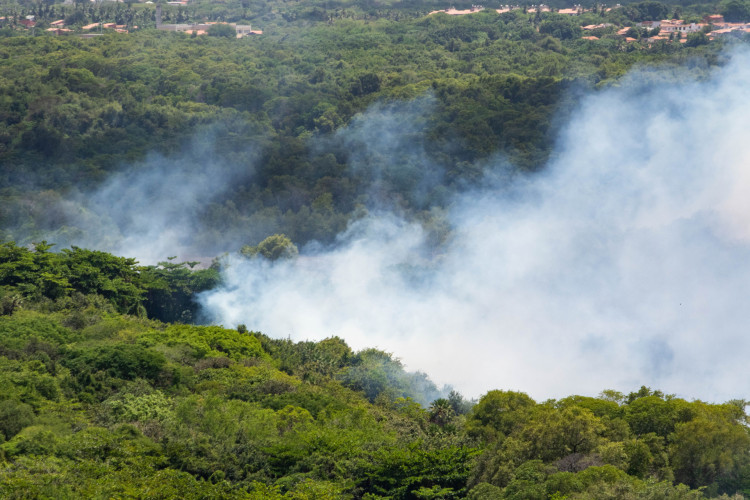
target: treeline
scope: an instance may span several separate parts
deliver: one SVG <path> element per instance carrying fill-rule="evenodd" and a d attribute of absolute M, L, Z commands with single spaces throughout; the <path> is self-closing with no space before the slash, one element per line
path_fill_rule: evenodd
<path fill-rule="evenodd" d="M 287 233 L 298 245 L 311 240 L 331 242 L 351 218 L 361 215 L 363 208 L 389 205 L 418 218 L 431 218 L 429 208 L 446 206 L 453 192 L 481 184 L 485 170 L 497 164 L 516 171 L 534 171 L 545 164 L 559 127 L 582 93 L 616 80 L 635 64 L 691 62 L 698 74 L 717 62 L 718 45 L 691 48 L 665 42 L 653 46 L 625 43 L 606 28 L 595 42 L 580 39 L 580 25 L 607 22 L 614 13 L 590 13 L 572 18 L 552 13 L 532 15 L 517 11 L 500 15 L 492 11 L 469 16 L 407 16 L 397 19 L 389 15 L 362 18 L 342 16 L 316 21 L 269 19 L 263 36 L 239 40 L 143 30 L 132 34 L 105 34 L 92 40 L 9 30 L 0 41 L 0 168 L 0 225 L 6 238 L 26 244 L 43 239 L 76 245 L 75 234 L 89 230 L 78 218 L 85 209 L 58 210 L 59 204 L 87 198 L 114 173 L 130 169 L 149 170 L 149 154 L 201 164 L 221 163 L 242 166 L 246 175 L 200 208 L 194 243 L 202 252 L 217 252 L 259 242 L 271 233 Z M 392 113 L 391 136 L 402 142 L 378 143 L 376 152 L 363 134 L 375 113 Z M 152 7 L 106 4 L 65 7 L 81 12 L 80 24 L 92 20 L 97 9 L 140 9 Z M 200 159 L 189 158 L 190 145 L 202 141 L 209 143 Z M 42 4 L 36 8 L 58 17 L 63 6 Z M 201 18 L 200 5 L 186 19 Z"/>
<path fill-rule="evenodd" d="M 473 498 L 703 498 L 728 493 L 742 498 L 749 493 L 747 480 L 750 446 L 744 400 L 732 401 L 722 405 L 690 402 L 643 387 L 638 391 L 626 395 L 613 391 L 604 391 L 598 398 L 574 396 L 538 404 L 524 394 L 504 391 L 491 391 L 482 398 L 469 415 L 466 425 L 468 435 L 481 436 L 488 445 L 476 463 L 469 484 L 482 493 Z"/>
<path fill-rule="evenodd" d="M 205 0 L 195 0 L 183 6 L 163 6 L 163 23 L 176 23 L 206 21 L 252 23 L 261 28 L 280 28 L 289 24 L 304 24 L 325 23 L 344 18 L 366 20 L 382 19 L 401 20 L 424 16 L 430 12 L 450 7 L 442 0 L 326 0 L 271 2 L 256 0 L 244 0 L 218 3 Z M 155 9 L 153 5 L 133 1 L 109 4 L 105 2 L 94 4 L 79 2 L 74 5 L 53 2 L 37 3 L 21 0 L 5 0 L 0 3 L 0 13 L 14 17 L 4 25 L 13 27 L 18 26 L 16 16 L 34 15 L 43 27 L 51 20 L 65 19 L 67 26 L 80 26 L 94 22 L 114 22 L 132 29 L 154 28 L 155 24 Z M 574 3 L 564 0 L 552 0 L 543 4 L 553 11 L 574 7 L 603 14 L 608 12 L 615 16 L 623 14 L 633 19 L 640 15 L 646 15 L 652 20 L 676 16 L 703 16 L 707 14 L 722 14 L 730 17 L 746 12 L 747 4 L 745 0 L 681 1 L 625 0 L 616 4 L 589 0 Z M 467 9 L 476 5 L 469 0 L 459 0 L 449 5 L 459 9 Z M 536 4 L 532 2 L 517 2 L 510 4 L 531 10 Z M 497 8 L 487 4 L 485 8 Z"/>
<path fill-rule="evenodd" d="M 54 311 L 72 308 L 77 312 L 66 319 L 68 327 L 82 327 L 87 324 L 86 311 L 90 308 L 95 311 L 99 309 L 118 314 L 125 314 L 164 321 L 190 322 L 197 319 L 198 304 L 194 301 L 196 293 L 216 287 L 221 282 L 217 265 L 206 269 L 193 270 L 197 262 L 172 263 L 169 259 L 154 266 L 139 266 L 135 259 L 114 256 L 108 253 L 74 247 L 56 252 L 51 251 L 52 246 L 44 242 L 36 243 L 33 249 L 17 246 L 14 242 L 0 243 L 0 314 L 10 315 L 28 302 L 45 311 Z"/>
<path fill-rule="evenodd" d="M 750 444 L 745 400 L 716 404 L 686 400 L 644 387 L 627 395 L 608 390 L 596 397 L 576 396 L 539 402 L 520 392 L 493 390 L 471 403 L 456 392 L 442 394 L 423 374 L 406 372 L 393 355 L 372 348 L 356 352 L 336 336 L 317 342 L 273 339 L 237 324 L 236 329 L 171 323 L 120 313 L 136 302 L 138 288 L 148 290 L 137 275 L 156 271 L 134 268 L 130 260 L 79 249 L 53 254 L 41 244 L 33 253 L 5 243 L 0 263 L 3 308 L 0 315 L 0 494 L 4 498 L 129 498 L 366 499 L 491 499 L 632 499 L 739 498 L 750 493 Z"/>

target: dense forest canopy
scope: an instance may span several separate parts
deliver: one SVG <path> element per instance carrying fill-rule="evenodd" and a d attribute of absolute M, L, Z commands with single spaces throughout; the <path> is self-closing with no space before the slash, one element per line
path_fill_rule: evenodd
<path fill-rule="evenodd" d="M 750 439 L 745 399 L 706 403 L 644 387 L 539 401 L 502 385 L 472 400 L 405 367 L 398 354 L 375 348 L 357 349 L 331 331 L 325 339 L 298 341 L 258 333 L 254 324 L 205 325 L 205 293 L 224 287 L 243 290 L 225 271 L 249 266 L 281 272 L 316 271 L 304 255 L 356 240 L 357 222 L 384 211 L 398 214 L 403 233 L 420 234 L 426 243 L 411 261 L 386 261 L 384 268 L 421 293 L 439 285 L 428 272 L 450 261 L 447 249 L 462 245 L 450 214 L 462 195 L 492 183 L 514 195 L 512 179 L 533 179 L 566 153 L 555 149 L 567 124 L 586 96 L 624 85 L 621 78 L 633 68 L 669 68 L 652 78 L 700 82 L 728 63 L 727 47 L 742 42 L 744 34 L 708 41 L 709 29 L 654 42 L 655 32 L 636 23 L 664 17 L 699 23 L 708 14 L 721 14 L 730 22 L 750 22 L 750 3 L 740 0 L 701 3 L 634 1 L 609 10 L 598 2 L 583 2 L 581 15 L 567 16 L 554 11 L 572 6 L 555 0 L 551 12 L 534 12 L 529 5 L 501 14 L 490 8 L 467 16 L 428 13 L 450 7 L 441 1 L 322 0 L 278 2 L 197 0 L 183 6 L 163 6 L 163 23 L 224 22 L 252 24 L 264 34 L 236 39 L 223 24 L 203 35 L 155 30 L 155 5 L 135 2 L 62 3 L 1 0 L 0 5 L 0 388 L 0 496 L 6 498 L 233 498 L 471 499 L 742 498 L 750 494 Z M 716 257 L 715 267 L 725 277 L 737 255 L 706 237 L 702 250 Z M 91 23 L 116 23 L 126 33 L 103 29 L 91 38 L 80 37 Z M 688 113 L 671 102 L 663 118 L 676 121 Z M 59 19 L 71 30 L 70 35 L 45 31 Z M 669 351 L 657 338 L 647 349 Z M 457 289 L 471 299 L 482 290 Z M 609 243 L 589 238 L 587 248 Z M 515 305 L 533 299 L 519 292 Z M 387 227 L 377 236 L 396 239 Z M 660 123 L 634 117 L 654 129 Z M 554 282 L 566 293 L 570 281 Z"/>
<path fill-rule="evenodd" d="M 4 243 L 0 257 L 0 381 L 0 494 L 5 498 L 287 498 L 291 499 L 352 498 L 577 498 L 731 498 L 750 493 L 750 438 L 743 399 L 716 405 L 683 399 L 644 387 L 628 394 L 605 389 L 598 397 L 578 396 L 538 402 L 521 392 L 493 390 L 471 403 L 455 391 L 441 395 L 423 374 L 408 373 L 393 355 L 373 348 L 355 352 L 338 336 L 313 343 L 271 338 L 238 325 L 236 329 L 162 322 L 144 317 L 152 305 L 175 303 L 186 286 L 205 280 L 204 273 L 165 263 L 159 268 L 137 268 L 131 260 L 79 249 L 53 254 L 44 244 L 31 251 Z M 137 314 L 121 314 L 136 307 Z"/>
<path fill-rule="evenodd" d="M 183 243 L 177 250 L 186 257 L 211 255 L 257 243 L 273 233 L 287 234 L 298 246 L 313 240 L 329 244 L 351 219 L 385 203 L 423 221 L 435 220 L 433 208 L 446 207 L 453 193 L 481 184 L 488 162 L 505 164 L 518 173 L 539 170 L 547 161 L 559 127 L 584 91 L 613 83 L 634 65 L 657 63 L 678 65 L 698 59 L 716 65 L 720 41 L 704 44 L 626 42 L 614 32 L 648 15 L 673 10 L 669 5 L 643 1 L 606 12 L 600 7 L 573 18 L 552 12 L 532 14 L 519 10 L 499 14 L 490 9 L 470 16 L 425 15 L 441 5 L 284 2 L 192 3 L 184 7 L 164 6 L 164 22 L 222 21 L 254 23 L 264 34 L 242 39 L 153 31 L 154 5 L 108 2 L 76 5 L 3 3 L 0 12 L 6 18 L 0 54 L 2 77 L 0 104 L 0 181 L 3 206 L 0 225 L 6 237 L 24 245 L 44 238 L 61 246 L 80 245 L 143 257 L 121 243 L 139 222 L 108 206 L 118 182 L 154 184 L 148 173 L 162 168 L 189 182 L 207 164 L 219 171 L 208 193 L 197 188 L 189 191 L 197 200 L 190 209 L 190 231 L 182 231 Z M 430 102 L 413 111 L 421 121 L 398 151 L 367 157 L 367 172 L 351 168 L 353 157 L 363 146 L 341 130 L 351 129 L 359 115 L 372 107 L 416 101 Z M 114 22 L 134 28 L 130 33 L 105 32 L 93 38 L 47 34 L 42 28 L 58 18 L 75 30 L 91 22 Z M 693 18 L 725 9 L 725 3 L 708 6 L 682 6 L 678 16 Z M 599 41 L 581 40 L 581 25 L 613 25 L 593 31 Z M 166 189 L 151 187 L 149 202 L 171 196 Z M 36 16 L 35 32 L 14 21 L 28 15 Z M 176 251 L 165 251 L 148 259 L 154 264 Z M 419 158 L 412 148 L 418 143 L 426 153 Z M 440 175 L 423 176 L 425 164 Z M 178 213 L 168 223 L 181 224 Z"/>

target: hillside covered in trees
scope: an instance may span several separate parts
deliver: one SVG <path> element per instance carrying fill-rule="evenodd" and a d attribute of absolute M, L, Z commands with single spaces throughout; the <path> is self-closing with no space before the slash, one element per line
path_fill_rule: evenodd
<path fill-rule="evenodd" d="M 501 14 L 492 9 L 465 16 L 428 13 L 449 6 L 437 1 L 196 1 L 183 6 L 164 6 L 164 23 L 215 21 L 252 24 L 264 34 L 235 40 L 222 29 L 203 36 L 155 30 L 154 5 L 134 2 L 59 3 L 0 0 L 0 497 L 4 498 L 509 499 L 654 499 L 743 498 L 750 495 L 750 440 L 746 401 L 710 402 L 689 400 L 646 387 L 538 401 L 501 385 L 471 401 L 449 387 L 438 388 L 424 373 L 407 371 L 396 354 L 373 348 L 355 350 L 340 337 L 300 342 L 268 336 L 251 324 L 204 325 L 196 295 L 221 285 L 225 251 L 246 259 L 295 258 L 305 246 L 329 247 L 353 221 L 385 207 L 424 229 L 435 255 L 453 237 L 444 213 L 456 197 L 488 181 L 538 175 L 555 155 L 555 140 L 583 95 L 618 85 L 631 68 L 673 68 L 672 78 L 703 79 L 727 62 L 726 47 L 744 42 L 742 36 L 708 42 L 704 35 L 653 43 L 638 22 L 664 17 L 696 22 L 713 13 L 734 21 L 750 21 L 750 4 L 741 0 L 714 2 L 627 2 L 612 11 L 593 1 L 581 5 L 590 11 L 573 16 L 522 8 Z M 84 25 L 106 22 L 126 26 L 128 33 L 106 32 L 82 39 Z M 72 33 L 55 35 L 45 29 L 62 19 Z M 597 25 L 595 41 L 581 38 L 586 25 Z M 185 263 L 172 256 L 179 252 L 202 258 Z M 153 248 L 146 265 L 135 249 Z M 631 42 L 616 33 L 630 27 Z M 555 0 L 552 9 L 571 7 Z"/>
<path fill-rule="evenodd" d="M 164 22 L 219 21 L 253 23 L 264 35 L 240 39 L 153 30 L 154 5 L 109 2 L 77 5 L 0 3 L 0 16 L 5 18 L 0 47 L 0 230 L 6 239 L 25 244 L 45 239 L 63 247 L 73 245 L 131 252 L 116 244 L 133 231 L 111 211 L 113 181 L 148 183 L 138 190 L 148 203 L 175 195 L 159 191 L 149 174 L 164 169 L 174 173 L 169 188 L 194 178 L 208 164 L 224 182 L 197 194 L 191 209 L 191 228 L 181 236 L 194 255 L 214 255 L 259 242 L 273 233 L 285 233 L 299 246 L 311 241 L 331 243 L 348 222 L 377 207 L 388 205 L 427 225 L 440 225 L 439 209 L 452 201 L 451 195 L 480 185 L 489 167 L 511 174 L 538 171 L 547 162 L 560 127 L 583 93 L 613 84 L 633 66 L 655 64 L 687 67 L 696 79 L 722 61 L 721 48 L 737 38 L 703 44 L 627 42 L 615 32 L 649 17 L 665 15 L 693 22 L 736 3 L 693 6 L 642 2 L 607 11 L 599 6 L 578 16 L 516 10 L 500 14 L 491 9 L 467 16 L 426 15 L 439 4 L 295 2 L 190 3 L 187 7 L 164 6 Z M 371 144 L 362 135 L 368 112 L 388 116 L 395 123 L 381 125 L 389 130 L 399 127 L 399 141 Z M 74 32 L 87 23 L 108 21 L 140 26 L 131 33 L 106 32 L 83 40 Z M 75 31 L 69 35 L 50 35 L 42 28 L 59 18 Z M 596 41 L 581 39 L 583 25 L 600 25 Z M 34 15 L 36 32 L 11 21 Z"/>
<path fill-rule="evenodd" d="M 54 254 L 41 244 L 33 252 L 5 243 L 0 249 L 0 493 L 3 498 L 364 498 L 583 499 L 622 498 L 685 499 L 750 494 L 750 446 L 744 400 L 717 404 L 685 400 L 643 387 L 627 395 L 606 389 L 597 397 L 574 396 L 539 402 L 520 392 L 492 390 L 470 403 L 455 391 L 442 395 L 423 374 L 406 372 L 394 355 L 370 348 L 355 353 L 337 336 L 313 343 L 270 338 L 239 324 L 236 329 L 163 322 L 145 316 L 155 305 L 178 301 L 185 288 L 199 289 L 211 276 L 182 267 L 142 268 L 125 258 L 77 249 Z"/>

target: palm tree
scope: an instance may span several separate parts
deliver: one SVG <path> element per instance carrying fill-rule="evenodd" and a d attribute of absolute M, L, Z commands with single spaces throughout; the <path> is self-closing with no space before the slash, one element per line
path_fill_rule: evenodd
<path fill-rule="evenodd" d="M 445 398 L 440 398 L 433 401 L 430 406 L 429 421 L 441 427 L 443 427 L 451 421 L 455 414 L 451 402 Z"/>

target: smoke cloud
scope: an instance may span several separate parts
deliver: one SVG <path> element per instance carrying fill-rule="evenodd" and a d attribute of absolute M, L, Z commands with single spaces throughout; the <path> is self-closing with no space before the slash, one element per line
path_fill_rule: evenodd
<path fill-rule="evenodd" d="M 257 154 L 251 146 L 229 155 L 220 153 L 222 135 L 231 135 L 228 130 L 217 126 L 205 128 L 194 135 L 181 153 L 170 157 L 153 153 L 140 162 L 122 167 L 93 190 L 74 191 L 64 197 L 48 190 L 36 196 L 35 230 L 30 232 L 23 226 L 10 228 L 9 236 L 23 243 L 45 239 L 62 248 L 73 245 L 111 252 L 117 255 L 136 258 L 143 264 L 155 264 L 171 256 L 179 256 L 180 260 L 207 260 L 229 247 L 238 248 L 237 238 L 260 236 L 251 233 L 222 231 L 220 216 L 211 217 L 211 207 L 221 206 L 223 196 L 235 186 L 252 178 Z"/>
<path fill-rule="evenodd" d="M 748 325 L 750 321 L 750 141 L 750 54 L 743 50 L 701 82 L 686 75 L 676 81 L 655 70 L 635 71 L 618 86 L 586 97 L 559 138 L 554 157 L 543 173 L 507 180 L 502 165 L 488 168 L 486 188 L 457 196 L 445 216 L 452 231 L 450 241 L 435 250 L 421 226 L 381 209 L 352 224 L 331 249 L 308 246 L 292 261 L 231 260 L 225 273 L 226 286 L 202 296 L 203 309 L 215 321 L 230 326 L 242 323 L 271 335 L 303 340 L 339 335 L 355 348 L 376 347 L 395 353 L 410 370 L 424 370 L 438 384 L 449 383 L 468 396 L 478 396 L 493 388 L 521 390 L 538 399 L 576 394 L 594 395 L 607 388 L 628 392 L 643 384 L 685 397 L 719 401 L 748 396 L 746 382 L 750 376 Z M 339 134 L 349 134 L 349 143 L 388 151 L 383 133 L 373 142 L 367 139 L 384 128 L 382 108 L 371 118 L 365 113 Z M 416 130 L 400 114 L 390 130 Z M 354 169 L 358 158 L 370 158 L 375 152 L 365 150 L 351 157 Z M 422 158 L 421 145 L 413 153 Z M 403 157 L 403 141 L 397 147 Z"/>

